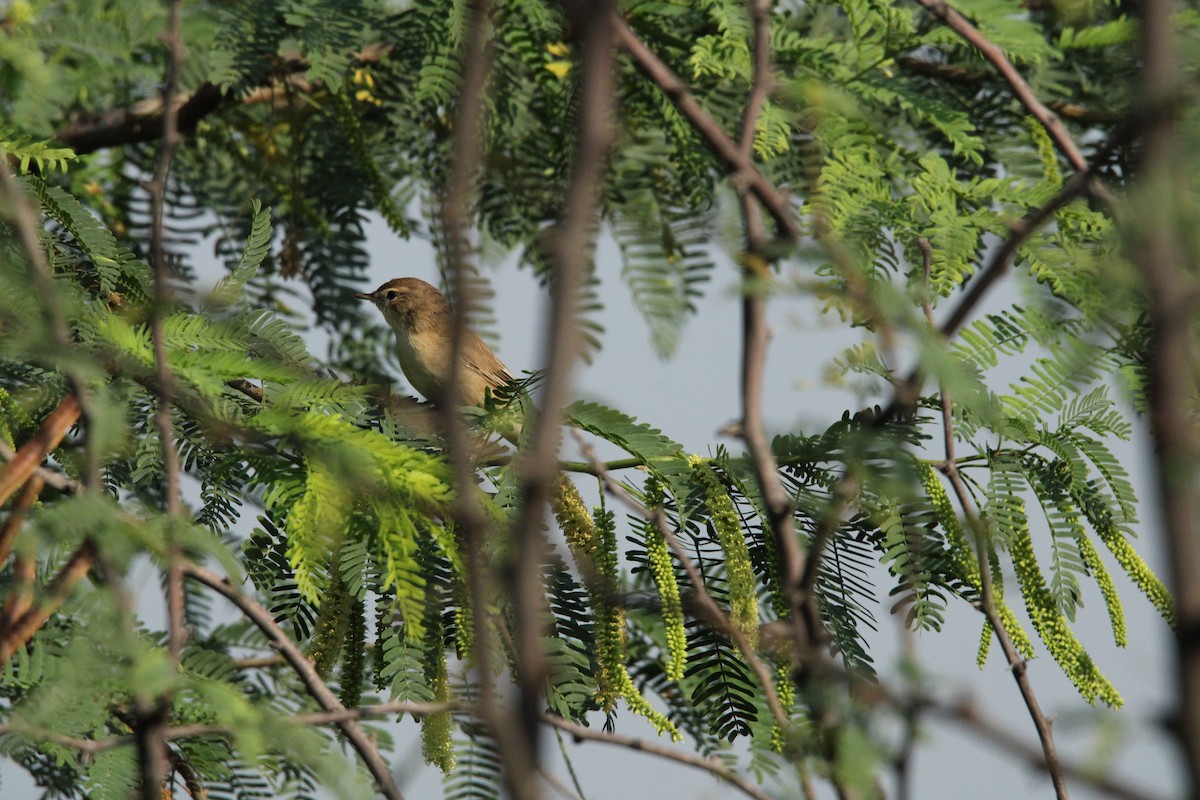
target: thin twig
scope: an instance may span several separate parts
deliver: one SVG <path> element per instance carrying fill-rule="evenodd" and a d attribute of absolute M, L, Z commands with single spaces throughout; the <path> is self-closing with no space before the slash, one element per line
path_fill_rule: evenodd
<path fill-rule="evenodd" d="M 637 35 L 622 17 L 615 15 L 614 22 L 618 44 L 628 53 L 639 70 L 661 90 L 680 113 L 689 122 L 712 152 L 718 157 L 735 182 L 743 185 L 759 200 L 775 222 L 783 238 L 790 242 L 798 241 L 800 234 L 799 224 L 786 195 L 768 181 L 743 153 L 739 146 L 720 125 L 700 104 L 690 92 L 687 86 Z"/>
<path fill-rule="evenodd" d="M 1028 675 L 1027 664 L 1013 644 L 997 610 L 988 555 L 987 535 L 959 472 L 955 452 L 953 404 L 944 384 L 940 386 L 944 454 L 945 460 L 942 470 L 950 482 L 959 504 L 976 534 L 976 547 L 980 573 L 980 606 L 997 637 L 1039 737 L 1047 769 L 1059 800 L 1067 800 L 1068 791 L 1049 722 L 1042 711 Z M 932 252 L 928 241 L 922 238 L 917 243 L 923 255 L 926 284 L 923 308 L 928 323 L 932 328 L 934 320 L 928 285 L 931 270 Z"/>
<path fill-rule="evenodd" d="M 298 676 L 308 692 L 327 713 L 338 714 L 345 712 L 345 708 L 300 649 L 275 622 L 270 612 L 227 580 L 204 568 L 193 564 L 184 564 L 183 569 L 185 575 L 219 593 L 236 606 L 272 643 L 281 653 Z M 387 765 L 376 746 L 354 719 L 339 719 L 335 723 L 367 767 L 376 782 L 378 790 L 390 800 L 402 800 L 402 795 Z"/>
<path fill-rule="evenodd" d="M 1038 769 L 1050 771 L 1051 767 L 1045 756 L 1044 749 L 1037 744 L 1032 744 L 1013 734 L 997 723 L 980 715 L 976 709 L 968 703 L 951 704 L 923 702 L 918 700 L 920 707 L 933 713 L 942 718 L 964 726 L 970 731 L 983 737 Z M 1055 767 L 1076 782 L 1121 800 L 1162 800 L 1153 795 L 1100 772 L 1095 767 L 1059 760 Z"/>
<path fill-rule="evenodd" d="M 1077 173 L 1090 173 L 1089 165 L 1079 148 L 1059 118 L 1039 99 L 1000 47 L 986 37 L 960 13 L 943 0 L 917 0 L 918 3 L 980 51 L 983 56 L 1000 74 L 1010 87 L 1018 100 L 1043 127 Z M 1090 194 L 1111 208 L 1115 206 L 1116 198 L 1094 175 L 1089 175 L 1085 187 Z"/>
<path fill-rule="evenodd" d="M 718 758 L 707 759 L 688 751 L 682 751 L 651 741 L 589 728 L 556 716 L 545 714 L 540 717 L 542 723 L 562 730 L 577 739 L 605 743 L 639 751 L 685 765 L 701 769 L 727 782 L 755 800 L 772 800 L 770 796 L 753 783 L 739 775 Z"/>
<path fill-rule="evenodd" d="M 739 202 L 745 229 L 746 251 L 743 257 L 742 343 L 740 387 L 742 404 L 742 417 L 738 430 L 746 445 L 750 461 L 765 504 L 767 528 L 775 545 L 782 588 L 787 599 L 798 658 L 816 638 L 804 608 L 804 598 L 800 590 L 806 557 L 800 550 L 794 530 L 792 501 L 782 484 L 766 433 L 762 413 L 762 401 L 767 348 L 770 336 L 766 316 L 766 284 L 770 279 L 770 271 L 764 253 L 768 243 L 761 211 L 761 201 L 746 187 L 739 189 Z M 772 84 L 770 44 L 770 0 L 747 0 L 753 30 L 753 70 L 751 90 L 743 115 L 738 146 L 740 157 L 752 164 L 754 133 Z"/>
<path fill-rule="evenodd" d="M 151 219 L 149 254 L 154 280 L 154 289 L 150 323 L 155 376 L 158 387 L 158 407 L 155 418 L 163 461 L 167 517 L 167 558 L 168 656 L 177 664 L 186 638 L 183 579 L 177 563 L 181 556 L 174 532 L 174 524 L 182 509 L 179 456 L 176 446 L 172 410 L 174 380 L 169 367 L 163 317 L 172 301 L 171 272 L 165 245 L 165 202 L 171 163 L 181 137 L 178 128 L 178 108 L 175 101 L 184 55 L 181 26 L 182 0 L 169 0 L 168 25 L 161 37 L 167 51 L 167 66 L 163 92 L 163 133 L 153 175 L 146 188 L 150 197 Z"/>
<path fill-rule="evenodd" d="M 509 784 L 527 779 L 529 767 L 535 758 L 527 737 L 503 733 L 519 730 L 519 720 L 496 697 L 491 626 L 487 607 L 497 582 L 496 570 L 484 553 L 491 526 L 480 503 L 470 443 L 460 411 L 463 368 L 462 352 L 468 335 L 468 311 L 473 307 L 469 242 L 473 185 L 482 160 L 482 141 L 487 83 L 493 56 L 492 39 L 488 36 L 490 1 L 474 0 L 468 4 L 468 19 L 463 45 L 463 67 L 455 113 L 449 175 L 441 208 L 446 234 L 450 293 L 455 302 L 451 362 L 454 366 L 446 388 L 447 401 L 439 412 L 457 490 L 452 505 L 452 517 L 463 539 L 474 644 L 472 649 L 479 678 L 478 713 L 497 745 L 505 777 Z"/>
<path fill-rule="evenodd" d="M 179 458 L 176 446 L 172 407 L 174 380 L 169 368 L 163 318 L 173 297 L 165 241 L 165 202 L 171 162 L 180 138 L 178 127 L 178 108 L 175 101 L 184 55 L 182 36 L 182 0 L 168 0 L 167 28 L 160 36 L 166 50 L 167 62 L 163 88 L 163 132 L 152 177 L 146 185 L 151 207 L 149 258 L 154 280 L 150 327 L 158 405 L 155 418 L 163 464 L 166 501 L 165 543 L 167 566 L 166 594 L 167 616 L 167 654 L 172 664 L 178 665 L 186 638 L 184 582 L 180 564 L 182 557 L 175 529 L 182 507 Z M 136 730 L 143 799 L 158 796 L 167 779 L 168 752 L 163 732 L 170 722 L 171 704 L 167 693 L 151 698 L 136 697 Z"/>
<path fill-rule="evenodd" d="M 33 600 L 37 566 L 35 560 L 18 551 L 12 567 L 12 578 L 0 617 L 0 636 L 30 609 Z M 28 480 L 12 506 L 0 532 L 0 567 L 5 562 L 30 510 L 37 501 L 45 484 L 40 475 L 34 473 Z"/>

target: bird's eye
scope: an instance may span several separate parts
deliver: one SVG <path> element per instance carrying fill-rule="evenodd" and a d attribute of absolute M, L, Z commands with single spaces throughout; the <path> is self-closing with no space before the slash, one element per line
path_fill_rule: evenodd
<path fill-rule="evenodd" d="M 392 301 L 395 300 L 399 293 L 397 289 L 390 289 L 385 292 L 385 296 L 388 301 Z"/>

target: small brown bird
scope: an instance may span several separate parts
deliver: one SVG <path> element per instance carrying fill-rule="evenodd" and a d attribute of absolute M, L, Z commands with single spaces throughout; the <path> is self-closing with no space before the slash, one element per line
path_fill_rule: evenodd
<path fill-rule="evenodd" d="M 396 352 L 405 375 L 415 390 L 436 405 L 443 405 L 450 378 L 454 330 L 454 320 L 446 299 L 436 287 L 417 278 L 407 277 L 388 281 L 371 293 L 357 293 L 356 297 L 373 302 L 394 332 L 396 339 Z M 468 328 L 462 346 L 462 365 L 459 389 L 463 404 L 483 406 L 488 388 L 494 392 L 512 380 L 512 375 L 486 343 Z"/>

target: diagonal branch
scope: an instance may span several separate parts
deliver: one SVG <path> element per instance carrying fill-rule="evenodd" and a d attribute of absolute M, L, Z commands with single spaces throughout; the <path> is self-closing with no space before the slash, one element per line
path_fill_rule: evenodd
<path fill-rule="evenodd" d="M 35 472 L 50 452 L 56 448 L 69 430 L 81 417 L 81 407 L 75 395 L 66 395 L 52 413 L 48 416 L 39 429 L 11 458 L 7 458 L 8 463 L 0 474 L 0 504 L 6 502 Z"/>
<path fill-rule="evenodd" d="M 41 597 L 9 627 L 0 630 L 0 664 L 6 662 L 18 649 L 26 644 L 70 595 L 75 586 L 90 570 L 97 556 L 95 544 L 89 539 L 82 543 L 50 583 Z"/>
<path fill-rule="evenodd" d="M 785 194 L 773 185 L 760 173 L 751 160 L 721 126 L 700 104 L 690 92 L 687 86 L 637 35 L 622 17 L 614 15 L 617 42 L 630 56 L 638 69 L 662 91 L 680 113 L 692 126 L 730 174 L 735 184 L 742 184 L 760 202 L 774 220 L 783 237 L 792 243 L 800 238 L 800 230 L 796 216 Z"/>
<path fill-rule="evenodd" d="M 1063 771 L 1058 756 L 1050 725 L 1041 708 L 1028 675 L 1027 664 L 1011 641 L 996 605 L 988 552 L 988 540 L 985 522 L 981 522 L 959 472 L 955 452 L 953 404 L 944 384 L 940 388 L 943 435 L 944 463 L 942 469 L 950 483 L 961 508 L 976 536 L 976 552 L 980 573 L 980 606 L 997 637 L 1039 737 L 1046 767 L 1059 800 L 1066 800 L 1068 794 Z M 928 287 L 932 258 L 932 252 L 928 240 L 921 238 L 917 243 L 923 255 L 926 285 Z M 934 318 L 927 289 L 923 304 L 923 308 L 928 324 L 933 328 Z"/>
<path fill-rule="evenodd" d="M 642 752 L 682 764 L 704 770 L 736 787 L 744 794 L 756 800 L 770 800 L 771 796 L 754 784 L 736 773 L 718 758 L 707 759 L 693 753 L 681 751 L 655 742 L 610 732 L 595 730 L 554 715 L 544 714 L 541 718 L 541 722 L 570 734 L 577 741 L 592 741 L 610 744 Z"/>
<path fill-rule="evenodd" d="M 339 715 L 347 711 L 335 694 L 318 674 L 314 666 L 274 620 L 269 611 L 252 598 L 215 573 L 197 565 L 185 563 L 182 568 L 185 575 L 220 594 L 236 606 L 268 639 L 276 647 L 299 677 L 308 692 L 327 713 Z M 338 716 L 335 723 L 371 773 L 380 792 L 390 800 L 404 800 L 402 795 L 387 765 L 374 742 L 369 738 L 354 718 L 345 718 Z"/>
<path fill-rule="evenodd" d="M 1000 47 L 986 37 L 960 13 L 944 0 L 916 0 L 919 4 L 980 51 L 983 56 L 1000 74 L 1010 87 L 1018 100 L 1043 127 L 1077 173 L 1089 173 L 1089 165 L 1079 148 L 1057 115 L 1041 102 L 1028 84 Z M 1111 208 L 1115 205 L 1115 196 L 1092 174 L 1087 181 L 1086 188 L 1091 195 Z"/>

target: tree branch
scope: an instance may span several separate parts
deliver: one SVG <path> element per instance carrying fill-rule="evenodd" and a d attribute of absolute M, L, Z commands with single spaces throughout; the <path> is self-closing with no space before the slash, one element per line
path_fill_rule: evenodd
<path fill-rule="evenodd" d="M 59 444 L 66 434 L 81 416 L 81 407 L 75 395 L 67 394 L 43 422 L 39 429 L 16 453 L 5 456 L 7 463 L 0 475 L 0 504 L 6 502 L 35 472 L 46 458 Z"/>
<path fill-rule="evenodd" d="M 28 642 L 70 595 L 76 584 L 88 573 L 96 559 L 97 551 L 92 539 L 86 539 L 76 550 L 47 587 L 43 595 L 35 601 L 29 609 L 9 626 L 0 630 L 0 664 L 8 661 L 16 651 Z"/>
<path fill-rule="evenodd" d="M 735 787 L 748 796 L 760 800 L 771 800 L 771 796 L 749 781 L 737 774 L 718 758 L 707 759 L 695 754 L 674 749 L 658 743 L 624 735 L 595 730 L 553 715 L 542 714 L 541 722 L 570 734 L 578 741 L 594 741 L 635 750 L 706 771 Z"/>
<path fill-rule="evenodd" d="M 166 47 L 168 61 L 163 92 L 163 133 L 153 175 L 147 186 L 151 204 L 150 261 L 153 270 L 154 286 L 150 326 L 158 401 L 155 423 L 158 430 L 163 461 L 166 499 L 168 568 L 167 593 L 168 619 L 168 654 L 177 664 L 186 638 L 183 579 L 177 563 L 180 557 L 173 530 L 174 521 L 182 511 L 179 459 L 172 416 L 174 380 L 169 367 L 163 318 L 172 301 L 171 271 L 165 246 L 165 199 L 172 158 L 181 138 L 178 127 L 178 108 L 175 102 L 177 87 L 185 55 L 181 27 L 181 0 L 169 0 L 168 28 L 161 37 Z"/>
<path fill-rule="evenodd" d="M 1028 675 L 1027 665 L 1013 644 L 996 607 L 988 554 L 988 541 L 985 524 L 979 519 L 959 472 L 955 452 L 953 405 L 943 384 L 940 388 L 945 463 L 943 469 L 976 537 L 977 559 L 979 563 L 981 608 L 997 637 L 1039 737 L 1046 767 L 1059 800 L 1066 800 L 1068 793 L 1061 764 L 1059 760 L 1050 725 L 1041 709 Z M 933 328 L 934 318 L 928 289 L 931 270 L 932 253 L 928 240 L 921 238 L 917 243 L 923 255 L 927 291 L 923 300 L 923 309 L 929 325 Z"/>
<path fill-rule="evenodd" d="M 1166 537 L 1178 618 L 1176 647 L 1178 702 L 1173 726 L 1181 745 L 1190 781 L 1184 796 L 1200 799 L 1200 516 L 1200 438 L 1195 423 L 1195 398 L 1200 375 L 1200 352 L 1196 338 L 1196 299 L 1200 290 L 1200 277 L 1197 273 L 1193 187 L 1195 162 L 1190 138 L 1180 136 L 1174 115 L 1162 111 L 1174 106 L 1182 82 L 1175 28 L 1175 4 L 1162 0 L 1143 0 L 1141 4 L 1141 71 L 1139 116 L 1145 121 L 1139 176 L 1126 245 L 1145 289 L 1150 328 L 1146 350 L 1149 378 L 1149 416 L 1158 496 Z"/>
<path fill-rule="evenodd" d="M 449 175 L 441 208 L 447 240 L 447 255 L 454 319 L 450 376 L 446 390 L 447 401 L 440 410 L 439 419 L 445 434 L 456 490 L 451 511 L 464 541 L 474 643 L 472 648 L 480 684 L 478 714 L 497 745 L 505 780 L 514 798 L 532 797 L 537 788 L 533 779 L 537 761 L 536 742 L 523 727 L 519 711 L 497 699 L 493 663 L 493 634 L 488 607 L 498 581 L 495 567 L 485 554 L 491 526 L 479 498 L 471 444 L 460 409 L 464 363 L 462 355 L 469 331 L 468 313 L 473 307 L 470 255 L 471 207 L 474 183 L 483 158 L 483 130 L 487 101 L 486 90 L 494 52 L 489 30 L 490 0 L 471 0 L 463 46 L 463 65 L 455 114 Z"/>
<path fill-rule="evenodd" d="M 800 238 L 799 224 L 786 196 L 767 180 L 714 118 L 709 115 L 689 91 L 687 86 L 636 34 L 622 17 L 614 15 L 617 43 L 628 53 L 639 70 L 661 90 L 685 119 L 689 122 L 712 152 L 720 160 L 735 184 L 742 184 L 759 200 L 774 220 L 783 238 L 793 243 Z"/>
<path fill-rule="evenodd" d="M 1042 103 L 1001 48 L 987 38 L 961 14 L 944 0 L 917 0 L 928 12 L 939 19 L 977 49 L 1007 82 L 1020 103 L 1038 120 L 1077 173 L 1089 173 L 1088 162 L 1061 121 L 1046 105 Z M 1091 195 L 1111 208 L 1115 205 L 1116 198 L 1093 174 L 1085 186 Z"/>
<path fill-rule="evenodd" d="M 347 711 L 335 694 L 321 678 L 313 665 L 274 620 L 270 612 L 227 580 L 200 566 L 185 563 L 182 568 L 185 575 L 219 593 L 236 606 L 278 649 L 298 676 L 308 692 L 327 713 L 340 714 Z M 375 780 L 378 790 L 389 800 L 404 800 L 402 795 L 387 765 L 376 746 L 354 719 L 340 719 L 334 722 L 360 757 Z"/>
<path fill-rule="evenodd" d="M 164 105 L 161 99 L 156 98 L 138 102 L 128 107 L 73 119 L 56 133 L 55 138 L 81 156 L 105 148 L 158 140 L 164 133 Z M 187 135 L 193 133 L 200 120 L 220 107 L 226 95 L 215 85 L 206 81 L 192 93 L 174 97 L 170 107 L 174 110 L 179 133 Z"/>

